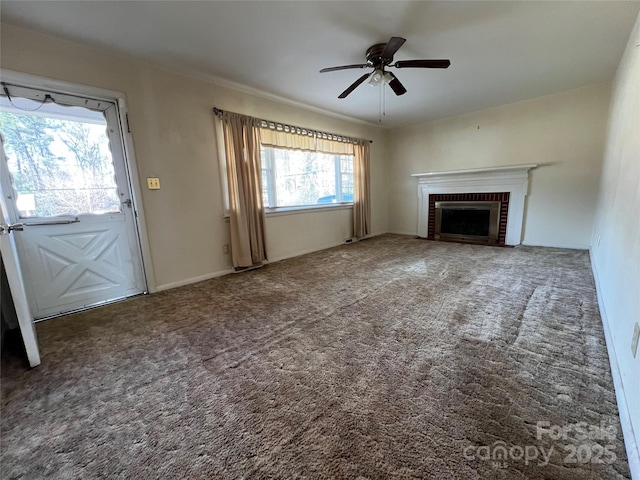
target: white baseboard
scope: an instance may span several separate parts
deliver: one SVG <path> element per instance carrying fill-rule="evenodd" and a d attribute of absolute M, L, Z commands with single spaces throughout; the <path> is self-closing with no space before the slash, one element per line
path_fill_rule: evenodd
<path fill-rule="evenodd" d="M 236 273 L 233 268 L 215 272 L 195 277 L 185 279 L 156 286 L 152 293 L 158 292 L 191 284 L 230 274 Z M 335 247 L 344 244 L 344 240 L 325 244 L 321 246 L 302 250 L 269 259 L 265 264 L 272 263 L 291 258 Z M 376 235 L 366 236 L 365 238 L 370 238 Z"/>
<path fill-rule="evenodd" d="M 344 240 L 333 242 L 328 243 L 319 247 L 297 251 L 292 253 L 277 257 L 268 259 L 270 260 L 264 263 L 272 263 L 287 259 L 288 259 L 320 251 L 342 245 L 346 244 L 348 239 L 342 239 Z M 363 240 L 372 238 L 381 235 L 388 232 L 382 233 L 374 233 L 348 243 L 355 243 Z"/>
<path fill-rule="evenodd" d="M 338 246 L 344 244 L 344 240 L 340 240 L 342 241 L 328 243 L 318 247 L 307 249 L 285 254 L 285 255 L 269 259 L 269 261 L 264 263 L 272 263 L 284 260 L 315 252 Z"/>
<path fill-rule="evenodd" d="M 540 243 L 522 242 L 522 245 L 529 246 L 553 248 L 573 249 L 578 250 L 589 250 L 591 245 L 579 244 L 572 244 L 550 243 Z"/>
<path fill-rule="evenodd" d="M 538 243 L 522 242 L 522 245 L 531 246 L 553 248 L 573 249 L 582 250 L 589 250 L 590 246 L 583 244 L 570 244 L 548 243 Z M 386 232 L 392 234 L 414 236 L 418 236 L 418 233 L 415 231 L 408 231 L 393 230 Z"/>
<path fill-rule="evenodd" d="M 193 277 L 169 283 L 156 286 L 155 292 L 158 292 L 187 285 L 203 281 L 222 276 L 229 274 L 234 273 L 234 269 L 229 269 L 227 270 L 219 271 L 195 277 Z"/>
<path fill-rule="evenodd" d="M 392 231 L 386 232 L 392 234 L 403 235 L 414 236 L 414 237 L 418 236 L 417 232 L 413 231 L 415 232 L 401 231 L 396 230 Z"/>
<path fill-rule="evenodd" d="M 604 302 L 601 296 L 601 289 L 597 270 L 592 251 L 590 250 L 590 259 L 595 282 L 598 302 L 602 320 L 607 348 L 611 369 L 623 436 L 625 446 L 632 480 L 640 480 L 640 441 L 636 437 L 630 415 L 623 382 L 618 363 L 614 344 L 609 325 L 609 323 Z"/>

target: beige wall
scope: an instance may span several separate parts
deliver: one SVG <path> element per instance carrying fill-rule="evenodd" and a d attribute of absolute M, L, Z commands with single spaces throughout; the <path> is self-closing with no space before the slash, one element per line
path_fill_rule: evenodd
<path fill-rule="evenodd" d="M 389 211 L 393 213 L 389 220 L 390 231 L 412 234 L 417 234 L 417 180 L 409 175 L 415 173 L 536 163 L 540 166 L 532 171 L 525 215 L 523 244 L 583 248 L 589 246 L 603 151 L 610 87 L 607 83 L 577 89 L 420 125 L 402 128 L 391 132 L 389 156 L 390 160 Z"/>
<path fill-rule="evenodd" d="M 640 380 L 640 349 L 634 359 L 630 348 L 635 324 L 640 323 L 640 47 L 640 20 L 639 16 L 614 80 L 611 107 L 599 199 L 592 239 L 592 256 L 594 272 L 597 281 L 603 318 L 610 333 L 608 342 L 613 364 L 619 368 L 624 397 L 618 399 L 623 423 L 625 404 L 635 436 L 635 443 L 629 430 L 626 441 L 633 478 L 640 478 Z"/>
<path fill-rule="evenodd" d="M 132 59 L 4 24 L 1 30 L 1 67 L 5 69 L 122 92 L 126 95 L 139 175 L 143 179 L 148 176 L 160 176 L 162 189 L 157 191 L 141 189 L 156 285 L 165 288 L 226 271 L 231 267 L 230 256 L 223 254 L 222 245 L 229 242 L 228 224 L 224 222 L 221 186 L 212 106 L 259 117 L 373 140 L 371 148 L 372 180 L 372 222 L 374 235 L 387 231 L 387 204 L 385 178 L 386 131 L 375 127 L 346 121 L 241 92 L 145 65 Z M 271 257 L 278 259 L 338 244 L 351 235 L 350 211 L 339 210 L 271 217 L 267 219 L 267 231 Z"/>

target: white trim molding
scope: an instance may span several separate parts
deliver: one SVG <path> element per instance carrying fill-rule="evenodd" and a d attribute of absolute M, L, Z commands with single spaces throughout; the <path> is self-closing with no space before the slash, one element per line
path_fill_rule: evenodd
<path fill-rule="evenodd" d="M 538 166 L 535 164 L 522 165 L 423 173 L 411 174 L 418 179 L 418 197 L 419 201 L 418 216 L 418 235 L 424 238 L 428 237 L 429 194 L 452 194 L 510 192 L 509 209 L 505 242 L 508 245 L 519 245 L 521 242 L 525 203 L 525 199 L 528 191 L 529 170 Z"/>
<path fill-rule="evenodd" d="M 230 269 L 218 271 L 194 277 L 184 279 L 177 281 L 159 285 L 156 286 L 156 291 L 151 293 L 159 292 L 163 291 L 192 284 L 197 283 L 219 277 L 227 275 L 234 273 L 234 271 L 231 267 Z"/>
<path fill-rule="evenodd" d="M 628 403 L 623 379 L 618 362 L 618 358 L 615 347 L 610 327 L 610 322 L 601 293 L 602 291 L 593 251 L 589 249 L 591 267 L 594 278 L 599 309 L 601 316 L 613 383 L 619 414 L 619 416 L 628 463 L 631 474 L 631 478 L 635 480 L 640 480 L 640 432 L 636 433 L 631 419 L 630 408 Z"/>

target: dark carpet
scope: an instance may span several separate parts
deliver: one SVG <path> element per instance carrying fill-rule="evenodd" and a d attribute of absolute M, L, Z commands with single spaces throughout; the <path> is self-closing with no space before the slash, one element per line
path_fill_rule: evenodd
<path fill-rule="evenodd" d="M 272 264 L 258 270 L 232 275 L 40 323 L 37 327 L 43 364 L 30 372 L 18 352 L 6 348 L 2 355 L 1 478 L 266 479 L 625 479 L 629 475 L 604 339 L 587 252 L 533 247 L 502 248 L 434 242 L 395 235 L 387 235 Z"/>

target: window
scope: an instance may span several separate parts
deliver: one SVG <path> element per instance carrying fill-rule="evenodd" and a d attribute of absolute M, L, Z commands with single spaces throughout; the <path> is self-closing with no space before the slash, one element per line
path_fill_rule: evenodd
<path fill-rule="evenodd" d="M 261 150 L 262 166 L 262 189 L 264 206 L 268 208 L 291 207 L 345 203 L 353 203 L 353 155 L 344 155 L 328 154 L 319 152 L 285 149 L 263 146 Z"/>
<path fill-rule="evenodd" d="M 17 108 L 5 97 L 1 97 L 0 127 L 4 135 L 8 166 L 17 195 L 16 205 L 20 218 L 89 214 L 104 214 L 122 211 L 115 181 L 114 168 L 107 133 L 107 123 L 103 113 L 76 106 L 69 107 L 51 103 L 43 104 L 29 99 L 17 98 L 21 108 Z"/>

